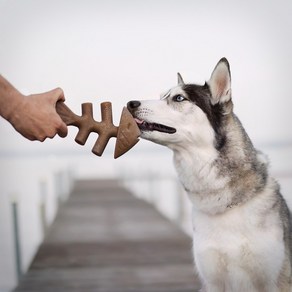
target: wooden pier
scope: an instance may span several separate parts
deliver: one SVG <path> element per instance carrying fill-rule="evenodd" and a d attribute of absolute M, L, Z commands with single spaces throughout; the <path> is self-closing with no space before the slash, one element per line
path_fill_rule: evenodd
<path fill-rule="evenodd" d="M 136 198 L 115 180 L 90 180 L 88 181 L 77 181 L 74 189 L 68 200 L 60 209 L 56 219 L 34 259 L 28 272 L 24 275 L 15 292 L 135 292 L 190 292 L 198 291 L 200 286 L 199 282 L 195 275 L 192 262 L 192 240 L 176 226 L 158 213 L 154 207 L 143 201 Z"/>

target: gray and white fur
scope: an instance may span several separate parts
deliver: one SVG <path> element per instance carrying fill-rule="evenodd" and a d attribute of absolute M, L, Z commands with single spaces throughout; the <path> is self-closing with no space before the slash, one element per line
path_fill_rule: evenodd
<path fill-rule="evenodd" d="M 174 164 L 179 178 L 193 205 L 193 250 L 195 267 L 202 283 L 202 291 L 211 292 L 249 292 L 253 291 L 264 292 L 280 292 L 292 291 L 292 271 L 291 226 L 290 213 L 276 181 L 269 175 L 267 162 L 264 155 L 256 150 L 233 110 L 230 68 L 227 59 L 222 58 L 216 66 L 208 82 L 203 85 L 185 84 L 180 74 L 178 74 L 178 85 L 170 89 L 157 100 L 129 101 L 128 106 L 142 132 L 141 137 L 170 148 L 174 154 Z"/>

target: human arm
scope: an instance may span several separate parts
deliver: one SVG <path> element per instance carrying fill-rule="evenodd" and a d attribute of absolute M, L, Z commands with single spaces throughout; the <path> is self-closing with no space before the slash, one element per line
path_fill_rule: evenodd
<path fill-rule="evenodd" d="M 4 77 L 0 75 L 0 115 L 5 119 L 10 122 L 15 129 L 26 138 L 30 140 L 36 140 L 43 141 L 47 138 L 52 138 L 57 134 L 62 137 L 67 136 L 67 127 L 60 117 L 57 113 L 55 108 L 56 102 L 60 100 L 65 101 L 63 90 L 59 88 L 54 89 L 48 92 L 38 94 L 24 95 L 22 94 L 7 81 Z"/>

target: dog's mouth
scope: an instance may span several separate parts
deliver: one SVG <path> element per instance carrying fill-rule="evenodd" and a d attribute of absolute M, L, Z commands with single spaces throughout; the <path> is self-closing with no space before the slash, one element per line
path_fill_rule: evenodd
<path fill-rule="evenodd" d="M 141 131 L 156 131 L 164 133 L 173 134 L 176 132 L 176 129 L 162 124 L 154 123 L 150 123 L 143 120 L 141 120 L 137 118 L 135 118 L 135 120 L 138 126 Z"/>

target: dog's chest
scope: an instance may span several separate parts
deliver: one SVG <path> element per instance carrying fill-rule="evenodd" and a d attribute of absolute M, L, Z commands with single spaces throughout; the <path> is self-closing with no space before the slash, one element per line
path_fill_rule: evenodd
<path fill-rule="evenodd" d="M 282 240 L 283 235 L 281 229 L 278 225 L 276 216 L 271 216 L 263 222 L 264 219 L 245 210 L 231 210 L 227 214 L 212 216 L 196 212 L 193 215 L 193 227 L 194 255 L 197 267 L 201 276 L 212 280 L 228 278 L 230 274 L 234 273 L 234 275 L 244 274 L 250 282 L 253 277 L 258 277 L 257 270 L 261 273 L 260 277 L 271 277 L 276 274 L 281 268 L 284 256 L 284 248 Z"/>

